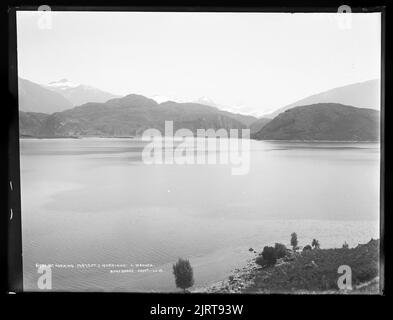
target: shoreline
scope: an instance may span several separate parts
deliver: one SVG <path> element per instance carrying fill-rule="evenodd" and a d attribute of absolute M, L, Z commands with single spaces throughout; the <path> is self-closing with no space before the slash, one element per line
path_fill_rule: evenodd
<path fill-rule="evenodd" d="M 253 258 L 247 260 L 245 265 L 237 267 L 231 271 L 230 275 L 223 279 L 213 283 L 207 286 L 201 287 L 190 291 L 193 293 L 241 293 L 241 290 L 246 288 L 251 282 L 255 277 L 255 273 L 259 267 L 255 263 Z"/>
<path fill-rule="evenodd" d="M 191 293 L 212 293 L 225 294 L 230 293 L 269 294 L 273 293 L 292 294 L 380 294 L 379 261 L 379 240 L 372 239 L 367 243 L 358 245 L 352 248 L 339 248 L 315 249 L 299 252 L 292 252 L 287 256 L 278 260 L 274 266 L 264 267 L 257 265 L 254 258 L 247 259 L 246 263 L 234 269 L 228 277 L 205 287 L 194 289 Z M 351 265 L 353 283 L 352 290 L 339 290 L 337 283 L 339 275 L 337 271 L 340 265 Z"/>
<path fill-rule="evenodd" d="M 133 139 L 133 140 L 142 138 L 142 136 L 52 136 L 54 137 L 49 136 L 45 137 L 45 136 L 41 137 L 31 136 L 19 136 L 19 139 L 34 139 L 38 140 L 49 139 L 82 139 L 89 138 L 112 139 Z M 284 142 L 305 143 L 372 143 L 379 144 L 381 140 L 266 140 L 254 139 L 250 138 L 249 140 L 255 141 L 274 142 Z M 174 136 L 162 136 L 165 137 L 170 137 L 175 138 Z M 193 137 L 196 138 L 203 138 L 201 137 Z M 204 138 L 210 138 L 209 136 Z M 241 140 L 243 139 L 238 139 Z"/>

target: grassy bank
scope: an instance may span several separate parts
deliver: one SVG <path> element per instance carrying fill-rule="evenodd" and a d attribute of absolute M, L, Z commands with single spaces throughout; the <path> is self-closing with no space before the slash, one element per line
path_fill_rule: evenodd
<path fill-rule="evenodd" d="M 351 248 L 315 249 L 298 252 L 289 251 L 285 257 L 278 259 L 275 265 L 271 265 L 262 267 L 256 264 L 254 259 L 248 262 L 246 266 L 241 269 L 236 269 L 228 279 L 207 289 L 206 292 L 217 293 L 337 293 L 344 292 L 339 290 L 337 282 L 341 274 L 338 273 L 339 266 L 346 265 L 350 267 L 352 272 L 352 282 L 353 290 L 347 292 L 352 293 L 379 293 L 379 240 L 371 240 L 370 242 Z"/>

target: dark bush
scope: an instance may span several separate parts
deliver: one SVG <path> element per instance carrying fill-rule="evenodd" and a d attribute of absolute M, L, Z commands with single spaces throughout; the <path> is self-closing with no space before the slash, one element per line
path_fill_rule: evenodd
<path fill-rule="evenodd" d="M 263 258 L 263 257 L 264 256 L 260 255 L 255 259 L 255 263 L 263 267 L 267 265 L 267 264 Z"/>
<path fill-rule="evenodd" d="M 276 261 L 281 258 L 285 257 L 287 254 L 287 250 L 286 246 L 280 243 L 276 243 L 274 247 L 265 246 L 261 254 L 257 257 L 255 261 L 258 265 L 263 266 L 270 266 L 275 265 Z"/>
<path fill-rule="evenodd" d="M 275 264 L 277 259 L 276 256 L 275 249 L 276 248 L 272 247 L 265 246 L 262 253 L 263 260 L 264 260 L 267 266 L 271 266 Z"/>
<path fill-rule="evenodd" d="M 285 257 L 287 254 L 287 249 L 285 245 L 280 243 L 275 243 L 275 248 L 274 246 L 275 251 L 275 255 L 276 259 L 279 259 Z"/>
<path fill-rule="evenodd" d="M 310 245 L 306 245 L 303 249 L 303 251 L 313 250 L 312 249 L 312 247 Z"/>

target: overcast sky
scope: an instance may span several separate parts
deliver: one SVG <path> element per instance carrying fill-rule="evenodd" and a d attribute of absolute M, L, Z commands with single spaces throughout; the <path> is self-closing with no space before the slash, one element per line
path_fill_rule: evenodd
<path fill-rule="evenodd" d="M 110 92 L 123 95 L 137 93 L 149 96 L 161 95 L 183 100 L 192 101 L 204 96 L 220 104 L 241 112 L 261 115 L 310 95 L 339 86 L 371 79 L 380 78 L 380 13 L 352 14 L 352 27 L 344 30 L 337 21 L 337 14 L 239 13 L 186 13 L 52 12 L 52 26 L 49 30 L 39 28 L 39 12 L 23 11 L 17 14 L 18 60 L 18 75 L 35 82 L 44 84 L 64 78 L 74 82 L 91 85 Z"/>

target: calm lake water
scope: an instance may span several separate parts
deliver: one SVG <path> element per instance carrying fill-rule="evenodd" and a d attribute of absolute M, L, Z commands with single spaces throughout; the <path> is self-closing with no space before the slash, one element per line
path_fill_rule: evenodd
<path fill-rule="evenodd" d="M 21 177 L 24 283 L 25 290 L 37 290 L 37 264 L 52 264 L 53 290 L 94 291 L 176 291 L 171 268 L 178 257 L 189 258 L 193 267 L 196 288 L 224 279 L 235 268 L 240 266 L 255 255 L 247 250 L 251 247 L 259 251 L 265 246 L 280 242 L 289 245 L 291 232 L 297 232 L 300 247 L 310 243 L 313 238 L 318 238 L 322 248 L 339 247 L 346 241 L 351 247 L 379 236 L 379 144 L 365 143 L 328 143 L 266 142 L 251 141 L 250 165 L 248 175 L 231 175 L 231 164 L 179 165 L 146 165 L 141 160 L 141 151 L 146 143 L 135 139 L 116 139 L 90 138 L 86 139 L 21 139 Z"/>

